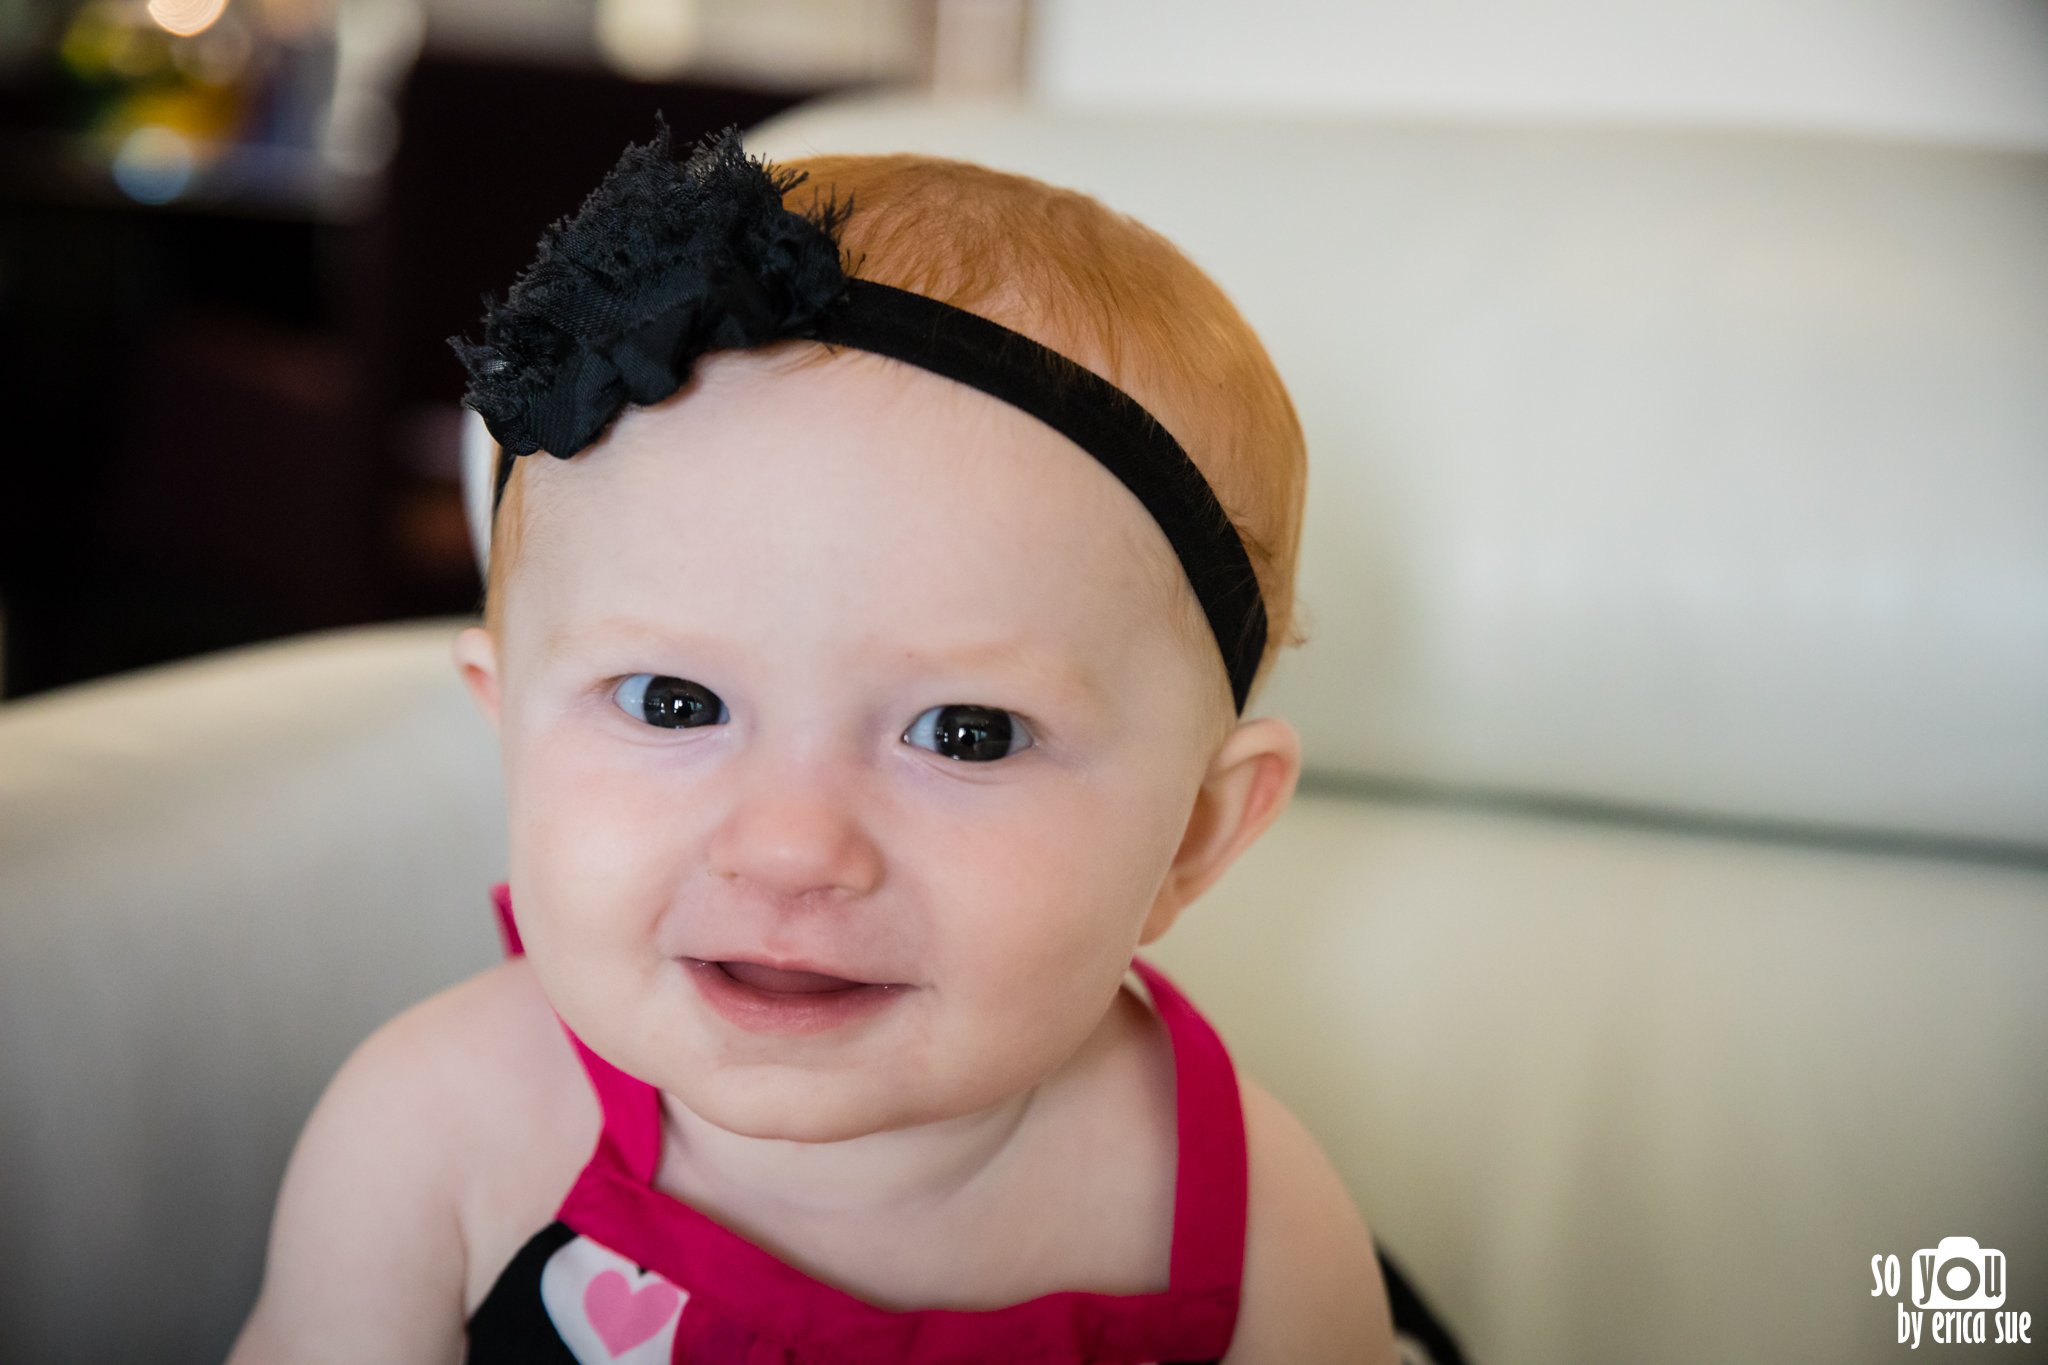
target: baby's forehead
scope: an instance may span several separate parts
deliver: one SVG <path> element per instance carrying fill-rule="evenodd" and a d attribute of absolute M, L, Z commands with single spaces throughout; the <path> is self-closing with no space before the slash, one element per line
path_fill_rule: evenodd
<path fill-rule="evenodd" d="M 805 344 L 709 357 L 689 386 L 664 403 L 624 413 L 605 439 L 567 463 L 535 456 L 522 501 L 531 553 L 549 559 L 590 559 L 720 576 L 731 591 L 740 575 L 771 576 L 788 588 L 847 598 L 848 610 L 887 612 L 907 595 L 928 601 L 960 594 L 948 580 L 960 575 L 982 590 L 984 615 L 1051 583 L 1068 590 L 1074 609 L 1169 617 L 1194 600 L 1172 548 L 1141 503 L 1092 457 L 1043 423 L 982 392 L 884 357 Z M 854 583 L 888 590 L 883 599 L 848 593 Z"/>
<path fill-rule="evenodd" d="M 658 518 L 611 521 L 616 499 L 660 505 L 678 527 L 713 517 L 723 525 L 751 525 L 768 538 L 790 518 L 842 512 L 848 540 L 878 539 L 908 553 L 977 549 L 987 538 L 951 535 L 962 528 L 1028 527 L 1046 554 L 1069 539 L 1131 551 L 1176 587 L 1185 580 L 1171 547 L 1143 505 L 1095 460 L 1060 433 L 995 397 L 891 358 L 804 343 L 708 356 L 689 385 L 661 404 L 626 410 L 604 439 L 570 461 L 538 459 L 530 514 L 543 520 L 585 509 L 563 532 L 609 538 L 632 528 L 662 535 Z M 923 535 L 894 540 L 909 521 Z"/>

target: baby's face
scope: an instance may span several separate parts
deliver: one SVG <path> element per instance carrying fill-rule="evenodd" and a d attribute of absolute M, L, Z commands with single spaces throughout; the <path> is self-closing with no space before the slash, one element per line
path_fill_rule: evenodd
<path fill-rule="evenodd" d="M 714 356 L 683 398 L 621 417 L 606 442 L 571 464 L 530 458 L 525 542 L 506 585 L 496 664 L 518 914 L 532 964 L 562 1018 L 597 1051 L 724 1128 L 751 1135 L 823 1141 L 958 1116 L 1018 1094 L 1053 1072 L 1099 1023 L 1144 932 L 1228 716 L 1228 688 L 1214 646 L 1176 614 L 1186 588 L 1164 539 L 1138 502 L 1084 452 L 1008 405 L 910 367 L 857 353 L 801 365 L 788 355 Z"/>

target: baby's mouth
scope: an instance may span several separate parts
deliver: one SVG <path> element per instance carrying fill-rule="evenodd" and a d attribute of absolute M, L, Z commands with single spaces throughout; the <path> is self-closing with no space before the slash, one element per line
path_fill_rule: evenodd
<path fill-rule="evenodd" d="M 778 968 L 758 963 L 734 960 L 711 963 L 720 971 L 740 984 L 765 993 L 784 995 L 818 995 L 861 987 L 871 984 L 813 971 Z"/>
<path fill-rule="evenodd" d="M 704 1000 L 729 1022 L 755 1034 L 813 1034 L 852 1024 L 885 1009 L 909 992 L 901 984 L 868 982 L 805 968 L 775 966 L 743 960 L 685 958 L 685 962 Z"/>

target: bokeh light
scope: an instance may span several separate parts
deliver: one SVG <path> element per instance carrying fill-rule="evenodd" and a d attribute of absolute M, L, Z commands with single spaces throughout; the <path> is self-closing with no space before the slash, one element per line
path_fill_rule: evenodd
<path fill-rule="evenodd" d="M 196 163 L 193 149 L 189 141 L 171 128 L 149 125 L 137 129 L 124 140 L 112 163 L 112 175 L 119 188 L 132 199 L 147 204 L 169 203 L 182 195 L 192 181 Z"/>
<path fill-rule="evenodd" d="M 700 54 L 703 38 L 703 20 L 697 0 L 599 0 L 595 15 L 595 35 L 600 52 L 615 70 L 636 80 L 676 79 Z"/>
<path fill-rule="evenodd" d="M 188 36 L 200 33 L 216 22 L 226 9 L 226 0 L 149 0 L 147 10 L 157 24 L 172 34 Z"/>

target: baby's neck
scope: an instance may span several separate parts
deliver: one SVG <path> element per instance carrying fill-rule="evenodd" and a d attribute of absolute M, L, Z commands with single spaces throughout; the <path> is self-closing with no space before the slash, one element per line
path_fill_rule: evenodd
<path fill-rule="evenodd" d="M 665 1138 L 659 1184 L 711 1210 L 727 1212 L 745 1222 L 779 1223 L 791 1217 L 837 1221 L 932 1213 L 998 1174 L 1037 1093 L 1034 1089 L 991 1108 L 944 1121 L 832 1142 L 811 1142 L 747 1137 L 715 1126 L 671 1096 L 663 1095 Z"/>

